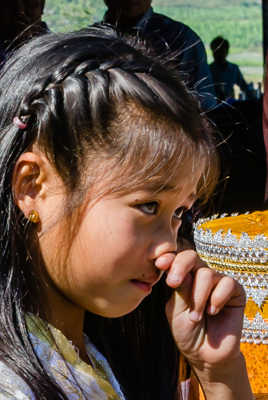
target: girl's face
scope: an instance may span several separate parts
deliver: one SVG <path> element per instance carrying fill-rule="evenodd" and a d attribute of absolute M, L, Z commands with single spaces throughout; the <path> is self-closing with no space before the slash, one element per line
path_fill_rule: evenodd
<path fill-rule="evenodd" d="M 192 179 L 186 174 L 186 178 L 182 179 L 179 190 L 169 185 L 157 194 L 145 183 L 143 189 L 126 194 L 114 194 L 106 195 L 97 201 L 84 204 L 83 216 L 72 242 L 68 249 L 68 257 L 61 257 L 61 251 L 64 247 L 66 233 L 63 219 L 40 238 L 41 249 L 49 276 L 62 297 L 62 301 L 68 301 L 85 310 L 107 317 L 116 317 L 124 315 L 135 309 L 147 295 L 151 293 L 153 287 L 160 279 L 161 273 L 155 266 L 154 261 L 163 253 L 176 251 L 178 230 L 181 224 L 182 212 L 191 207 L 194 199 L 196 186 L 199 176 Z"/>

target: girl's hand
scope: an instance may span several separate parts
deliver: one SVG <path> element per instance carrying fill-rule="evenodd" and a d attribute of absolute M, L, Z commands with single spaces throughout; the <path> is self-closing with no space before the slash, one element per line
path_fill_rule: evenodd
<path fill-rule="evenodd" d="M 245 292 L 238 282 L 207 267 L 193 250 L 184 250 L 176 255 L 169 253 L 158 258 L 155 263 L 156 267 L 167 272 L 166 284 L 175 289 L 174 294 L 168 302 L 166 308 L 166 312 L 173 336 L 179 350 L 185 355 L 204 387 L 215 381 L 228 381 L 230 374 L 236 377 L 238 372 L 236 367 L 241 366 L 240 341 L 243 319 L 243 312 L 245 304 Z M 231 399 L 236 397 L 225 397 Z M 244 397 L 247 399 L 252 397 Z"/>

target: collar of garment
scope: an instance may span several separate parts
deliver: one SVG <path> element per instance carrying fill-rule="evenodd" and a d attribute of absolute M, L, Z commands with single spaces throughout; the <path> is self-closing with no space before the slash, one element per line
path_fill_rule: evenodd
<path fill-rule="evenodd" d="M 29 336 L 35 351 L 40 361 L 47 372 L 52 375 L 60 386 L 67 394 L 71 391 L 77 393 L 81 390 L 89 396 L 95 393 L 92 399 L 115 400 L 126 400 L 115 377 L 106 359 L 90 341 L 88 337 L 85 335 L 86 350 L 92 365 L 87 364 L 80 358 L 78 349 L 64 336 L 62 332 L 57 329 L 40 318 L 29 313 L 26 317 L 26 322 Z"/>
<path fill-rule="evenodd" d="M 153 9 L 151 6 L 146 12 L 140 19 L 136 24 L 136 25 L 132 27 L 140 31 L 144 30 L 148 22 L 148 20 L 152 17 L 153 13 Z M 103 22 L 109 22 L 109 11 L 107 10 L 103 18 Z"/>

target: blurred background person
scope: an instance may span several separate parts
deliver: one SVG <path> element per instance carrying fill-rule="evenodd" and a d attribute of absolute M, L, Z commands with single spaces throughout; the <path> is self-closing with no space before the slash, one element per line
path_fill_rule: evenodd
<path fill-rule="evenodd" d="M 45 4 L 45 0 L 24 0 L 23 2 L 25 3 L 25 7 L 24 11 L 27 17 L 29 22 L 31 25 L 31 36 L 36 35 L 44 33 L 47 33 L 49 30 L 47 25 L 46 22 L 42 21 L 42 17 L 44 10 Z"/>
<path fill-rule="evenodd" d="M 0 66 L 4 62 L 9 52 L 16 48 L 34 36 L 47 32 L 49 27 L 41 20 L 45 4 L 45 0 L 13 0 L 11 1 L 6 1 L 1 5 L 0 22 Z"/>
<path fill-rule="evenodd" d="M 189 88 L 195 91 L 199 97 L 202 108 L 206 110 L 213 108 L 216 104 L 214 88 L 210 71 L 208 66 L 206 53 L 204 45 L 199 36 L 190 28 L 179 21 L 175 21 L 168 17 L 154 12 L 152 6 L 152 0 L 103 0 L 108 8 L 102 22 L 113 24 L 123 34 L 133 34 L 150 41 L 156 54 L 165 54 L 169 56 L 169 62 L 174 64 L 175 67 L 180 69 L 182 78 Z"/>
<path fill-rule="evenodd" d="M 238 86 L 242 92 L 244 92 L 247 98 L 251 98 L 252 93 L 239 68 L 238 65 L 227 61 L 227 57 L 229 52 L 229 48 L 230 46 L 229 41 L 220 36 L 218 36 L 211 41 L 210 46 L 213 55 L 214 61 L 209 65 L 212 76 L 214 82 L 216 95 L 219 101 L 226 100 L 235 98 L 234 85 Z"/>

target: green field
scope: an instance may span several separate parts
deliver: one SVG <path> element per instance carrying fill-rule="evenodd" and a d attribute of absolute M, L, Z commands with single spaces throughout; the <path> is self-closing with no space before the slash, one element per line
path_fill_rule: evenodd
<path fill-rule="evenodd" d="M 198 33 L 206 45 L 209 62 L 211 58 L 209 46 L 210 41 L 217 35 L 221 35 L 228 39 L 231 46 L 229 60 L 238 64 L 241 68 L 247 80 L 256 82 L 262 80 L 263 69 L 262 46 L 262 27 L 261 4 L 260 0 L 173 0 L 154 0 L 153 4 L 155 11 L 165 14 L 176 20 L 180 20 L 188 25 Z M 44 19 L 47 21 L 51 29 L 57 31 L 65 31 L 78 29 L 84 27 L 93 22 L 100 20 L 105 10 L 104 4 L 102 0 L 47 0 Z"/>

